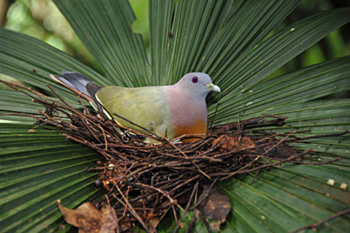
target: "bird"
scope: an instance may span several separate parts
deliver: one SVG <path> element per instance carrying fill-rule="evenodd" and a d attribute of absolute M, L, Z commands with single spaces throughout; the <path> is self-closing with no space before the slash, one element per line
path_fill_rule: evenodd
<path fill-rule="evenodd" d="M 170 140 L 183 137 L 182 142 L 190 142 L 195 141 L 205 136 L 207 132 L 207 112 L 206 97 L 211 91 L 220 92 L 220 88 L 212 83 L 210 76 L 208 74 L 199 72 L 187 73 L 176 83 L 172 85 L 162 86 L 151 86 L 131 88 L 129 87 L 111 86 L 101 87 L 83 75 L 75 72 L 66 71 L 62 71 L 62 75 L 49 75 L 52 79 L 74 92 L 81 95 L 90 102 L 95 109 L 104 112 L 108 119 L 112 119 L 122 126 L 144 133 L 151 132 L 159 136 L 163 136 Z"/>

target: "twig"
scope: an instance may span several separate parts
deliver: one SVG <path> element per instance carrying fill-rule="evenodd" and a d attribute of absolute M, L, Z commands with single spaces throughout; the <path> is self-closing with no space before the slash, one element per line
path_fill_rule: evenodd
<path fill-rule="evenodd" d="M 321 225 L 333 219 L 349 213 L 350 213 L 350 208 L 349 208 L 335 214 L 329 217 L 328 217 L 321 221 L 313 224 L 310 224 L 306 226 L 299 228 L 291 232 L 291 233 L 295 233 L 299 232 L 303 230 L 310 229 L 308 228 L 316 229 Z"/>
<path fill-rule="evenodd" d="M 176 233 L 179 227 L 181 222 L 184 218 L 189 208 L 191 203 L 194 196 L 194 193 L 197 191 L 199 183 L 198 180 L 195 184 L 188 201 L 186 206 L 181 217 L 177 223 L 173 232 L 174 233 Z"/>
<path fill-rule="evenodd" d="M 98 126 L 101 130 L 103 134 L 105 143 L 105 150 L 108 150 L 108 143 L 107 138 L 105 132 L 100 124 L 98 124 Z"/>
<path fill-rule="evenodd" d="M 214 114 L 214 115 L 211 122 L 209 126 L 209 128 L 212 128 L 213 124 L 215 120 L 218 108 L 220 104 L 217 104 L 216 107 Z"/>
<path fill-rule="evenodd" d="M 203 201 L 207 199 L 211 191 L 218 179 L 217 177 L 210 185 L 207 191 L 208 192 L 201 196 L 201 197 L 198 201 L 190 210 L 194 210 L 194 209 L 198 208 L 198 207 Z"/>
<path fill-rule="evenodd" d="M 120 195 L 121 195 L 125 202 L 126 206 L 128 206 L 129 210 L 129 211 L 142 226 L 146 232 L 151 233 L 151 232 L 148 228 L 147 226 L 142 219 L 137 213 L 129 202 L 127 198 L 123 195 L 123 193 L 118 186 L 115 186 L 117 189 Z"/>
<path fill-rule="evenodd" d="M 161 137 L 155 134 L 149 130 L 129 120 L 115 113 L 112 114 L 126 121 L 134 126 L 135 126 L 141 129 L 149 134 L 150 135 L 144 134 L 144 136 L 149 137 L 150 137 L 156 140 L 161 141 Z M 136 132 L 139 133 L 141 132 Z"/>

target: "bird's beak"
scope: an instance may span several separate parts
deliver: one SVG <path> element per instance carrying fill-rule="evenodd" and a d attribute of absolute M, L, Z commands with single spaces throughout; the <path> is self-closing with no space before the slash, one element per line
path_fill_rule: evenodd
<path fill-rule="evenodd" d="M 221 92 L 220 88 L 212 83 L 205 85 L 210 89 L 208 90 L 219 92 Z"/>

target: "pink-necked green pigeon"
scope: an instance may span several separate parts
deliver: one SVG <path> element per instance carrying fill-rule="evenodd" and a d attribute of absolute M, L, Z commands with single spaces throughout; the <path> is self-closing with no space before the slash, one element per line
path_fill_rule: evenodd
<path fill-rule="evenodd" d="M 212 83 L 211 77 L 204 73 L 189 73 L 183 76 L 176 84 L 167 86 L 157 86 L 133 88 L 127 88 L 116 86 L 101 87 L 94 83 L 89 79 L 82 75 L 74 72 L 62 72 L 62 76 L 49 75 L 55 80 L 73 91 L 82 93 L 89 102 L 96 106 L 103 106 L 108 113 L 110 119 L 112 118 L 120 124 L 128 128 L 143 132 L 143 130 L 113 114 L 116 114 L 159 135 L 167 136 L 168 140 L 185 135 L 196 135 L 196 137 L 204 137 L 207 131 L 207 116 L 206 97 L 210 91 L 215 91 L 220 92 L 220 88 Z M 192 138 L 186 142 L 196 140 Z"/>

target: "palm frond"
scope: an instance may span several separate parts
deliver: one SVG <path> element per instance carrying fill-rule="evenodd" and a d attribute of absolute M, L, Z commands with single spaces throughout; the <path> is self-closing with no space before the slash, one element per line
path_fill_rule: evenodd
<path fill-rule="evenodd" d="M 276 28 L 296 7 L 300 1 L 230 1 L 182 0 L 174 1 L 150 0 L 150 33 L 151 43 L 149 60 L 141 36 L 133 32 L 131 26 L 135 17 L 128 1 L 112 1 L 55 0 L 56 4 L 68 20 L 86 47 L 99 63 L 104 74 L 98 73 L 70 56 L 38 40 L 0 27 L 0 72 L 20 80 L 53 95 L 47 83 L 72 106 L 79 108 L 79 103 L 67 90 L 50 79 L 49 74 L 69 70 L 81 73 L 103 86 L 110 85 L 135 86 L 172 84 L 188 71 L 200 71 L 209 73 L 222 90 L 221 95 L 209 97 L 209 115 L 216 125 L 260 115 L 264 113 L 283 115 L 288 117 L 283 127 L 261 127 L 254 130 L 271 130 L 277 133 L 294 132 L 300 137 L 339 133 L 350 129 L 350 99 L 321 100 L 326 96 L 350 89 L 349 56 L 341 57 L 273 78 L 268 76 L 280 67 L 333 31 L 350 22 L 349 8 L 331 10 L 312 15 L 276 32 Z M 81 146 L 68 141 L 55 130 L 47 128 L 33 130 L 33 121 L 25 117 L 1 115 L 0 124 L 0 169 L 0 231 L 5 232 L 23 232 L 56 231 L 63 221 L 56 205 L 56 199 L 62 199 L 65 206 L 75 207 L 88 199 L 97 200 L 101 195 L 93 185 L 96 174 L 84 172 L 86 167 L 92 167 L 99 158 L 97 154 Z M 234 209 L 225 224 L 224 232 L 288 232 L 302 226 L 322 220 L 349 207 L 350 203 L 348 188 L 341 190 L 340 185 L 349 181 L 349 135 L 315 138 L 291 145 L 298 150 L 314 148 L 314 154 L 326 161 L 341 155 L 343 159 L 335 163 L 315 166 L 309 165 L 284 165 L 264 172 L 237 177 L 219 184 L 230 200 Z M 37 115 L 39 106 L 22 93 L 10 91 L 0 91 L 0 113 L 22 112 Z M 322 232 L 345 232 L 348 226 L 347 218 L 341 217 L 327 223 L 318 229 Z M 159 231 L 166 230 L 169 225 L 160 223 Z M 205 229 L 202 223 L 197 223 L 196 231 Z M 335 180 L 334 186 L 327 184 L 329 179 Z M 189 223 L 192 212 L 185 220 Z M 318 161 L 316 156 L 309 161 Z M 218 112 L 214 111 L 219 103 Z"/>
<path fill-rule="evenodd" d="M 97 154 L 79 145 L 75 144 L 65 140 L 63 136 L 59 135 L 56 130 L 37 129 L 32 131 L 32 126 L 16 124 L 0 124 L 0 143 L 1 147 L 0 158 L 1 170 L 0 187 L 0 224 L 2 232 L 37 232 L 46 228 L 51 229 L 55 229 L 59 224 L 63 222 L 55 201 L 62 198 L 66 204 L 70 206 L 75 206 L 94 196 L 99 191 L 94 187 L 93 182 L 96 177 L 95 173 L 84 171 L 88 167 L 92 167 L 98 158 Z"/>

